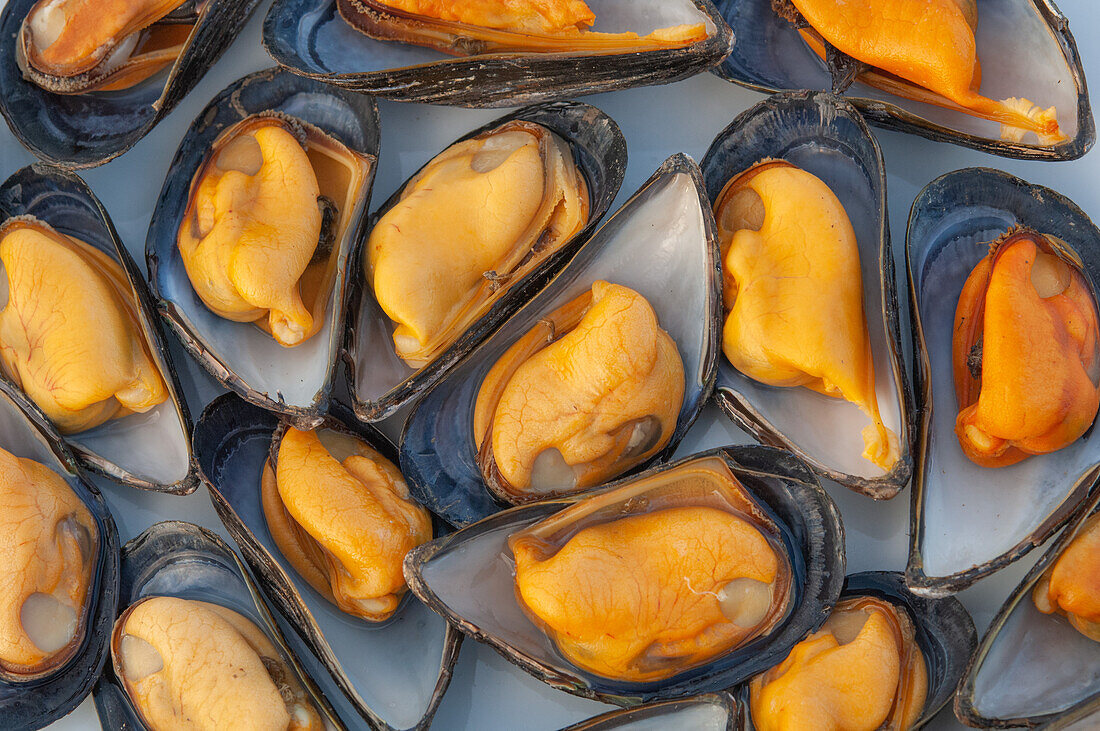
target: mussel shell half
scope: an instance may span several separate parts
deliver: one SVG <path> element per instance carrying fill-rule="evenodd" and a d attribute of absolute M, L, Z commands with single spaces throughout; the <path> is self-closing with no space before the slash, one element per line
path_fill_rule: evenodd
<path fill-rule="evenodd" d="M 648 704 L 637 708 L 616 710 L 579 722 L 560 731 L 657 731 L 670 728 L 694 729 L 698 731 L 741 731 L 739 702 L 727 693 L 714 693 L 688 698 Z"/>
<path fill-rule="evenodd" d="M 82 500 L 94 517 L 99 533 L 96 576 L 88 594 L 91 605 L 85 622 L 83 641 L 76 654 L 64 664 L 38 677 L 20 680 L 6 675 L 0 676 L 0 727 L 19 731 L 42 728 L 68 714 L 88 695 L 108 658 L 110 637 L 119 598 L 119 537 L 111 514 L 98 489 L 80 475 L 75 458 L 47 420 L 24 396 L 5 381 L 0 381 L 0 446 L 18 457 L 33 459 L 57 472 Z"/>
<path fill-rule="evenodd" d="M 656 312 L 661 326 L 678 344 L 687 383 L 677 426 L 665 449 L 634 471 L 668 459 L 702 408 L 713 387 L 719 349 L 720 283 L 715 226 L 696 163 L 682 153 L 669 159 L 590 239 L 557 276 L 420 400 L 407 421 L 401 441 L 401 468 L 416 499 L 454 525 L 467 525 L 502 509 L 487 488 L 477 465 L 472 413 L 485 374 L 508 348 L 544 316 L 589 289 L 599 279 L 626 286 L 645 296 Z"/>
<path fill-rule="evenodd" d="M 0 188 L 0 219 L 21 215 L 29 215 L 100 250 L 121 266 L 130 284 L 143 334 L 171 397 L 148 412 L 110 420 L 95 428 L 65 437 L 66 441 L 84 466 L 123 484 L 139 488 L 181 494 L 193 492 L 198 484 L 197 469 L 191 454 L 191 418 L 146 280 L 119 237 L 107 212 L 85 182 L 75 174 L 45 163 L 37 163 L 15 172 Z"/>
<path fill-rule="evenodd" d="M 185 97 L 234 40 L 260 0 L 208 0 L 199 5 L 198 21 L 187 42 L 185 49 L 170 68 L 129 89 L 117 92 L 59 95 L 44 90 L 24 78 L 16 63 L 16 48 L 21 24 L 36 0 L 13 0 L 4 7 L 0 22 L 0 109 L 16 137 L 39 158 L 70 168 L 82 168 L 100 165 L 126 152 L 142 138 Z"/>
<path fill-rule="evenodd" d="M 1017 224 L 1059 239 L 1065 249 L 1078 258 L 1095 294 L 1100 275 L 1100 231 L 1074 203 L 1050 189 L 1029 184 L 1006 173 L 984 168 L 972 168 L 948 173 L 929 184 L 916 198 L 910 215 L 906 247 L 918 411 L 916 471 L 912 487 L 910 549 L 906 576 L 909 587 L 921 594 L 941 594 L 961 590 L 978 579 L 1007 566 L 1053 535 L 1078 507 L 1100 475 L 1100 433 L 1094 427 L 1073 444 L 1054 453 L 1031 457 L 1016 465 L 994 469 L 977 466 L 963 454 L 953 430 L 958 412 L 951 362 L 955 310 L 963 283 L 977 262 L 988 253 L 988 244 Z"/>
<path fill-rule="evenodd" d="M 229 393 L 209 404 L 196 427 L 195 450 L 216 511 L 256 576 L 266 598 L 283 614 L 313 655 L 319 658 L 330 678 L 314 678 L 324 686 L 344 694 L 360 716 L 375 728 L 402 729 L 427 727 L 447 687 L 462 635 L 409 593 L 393 618 L 377 625 L 346 615 L 314 590 L 283 556 L 270 534 L 261 504 L 260 477 L 279 423 L 277 417 Z M 329 417 L 320 428 L 335 428 L 365 441 L 396 464 L 396 449 L 382 434 L 369 425 L 359 423 L 350 412 L 337 408 L 343 419 Z"/>
<path fill-rule="evenodd" d="M 515 119 L 533 122 L 553 131 L 568 144 L 573 153 L 573 160 L 586 179 L 590 203 L 588 223 L 577 234 L 518 281 L 433 362 L 415 370 L 395 355 L 392 337 L 393 324 L 378 305 L 362 265 L 368 237 L 362 236 L 352 255 L 345 373 L 357 416 L 368 421 L 377 421 L 390 415 L 438 381 L 555 275 L 591 235 L 619 192 L 627 162 L 626 142 L 617 124 L 597 108 L 578 102 L 556 102 L 527 107 L 486 124 L 455 141 L 453 145 L 497 128 Z M 407 181 L 371 216 L 372 227 L 399 199 Z"/>
<path fill-rule="evenodd" d="M 1088 518 L 1100 504 L 1100 493 L 1097 493 L 1032 568 L 1010 595 L 989 626 L 959 685 L 954 704 L 956 716 L 967 725 L 987 728 L 1036 727 L 1064 729 L 1095 728 L 1095 718 L 1090 726 L 1088 718 L 1100 712 L 1100 653 L 1096 642 L 1081 634 L 1062 616 L 1042 614 L 1035 606 L 1031 594 L 1034 586 L 1075 538 Z M 1074 721 L 1083 722 L 1082 726 L 1073 726 Z"/>
<path fill-rule="evenodd" d="M 643 85 L 666 83 L 705 71 L 729 54 L 734 38 L 710 0 L 597 0 L 591 4 L 597 16 L 610 12 L 620 25 L 596 30 L 623 31 L 623 24 L 633 23 L 647 32 L 652 29 L 652 18 L 668 14 L 673 1 L 686 10 L 671 12 L 672 24 L 680 23 L 687 12 L 706 16 L 708 38 L 685 48 L 604 55 L 583 55 L 563 53 L 493 54 L 454 58 L 435 50 L 402 43 L 373 40 L 356 30 L 339 15 L 336 0 L 279 0 L 273 4 L 264 21 L 263 44 L 275 61 L 292 72 L 339 86 L 391 99 L 471 107 L 515 106 Z"/>
<path fill-rule="evenodd" d="M 857 406 L 841 399 L 826 397 L 804 388 L 778 388 L 761 384 L 739 372 L 721 355 L 716 386 L 716 401 L 730 418 L 762 442 L 792 450 L 819 474 L 875 499 L 892 498 L 910 481 L 915 421 L 913 387 L 903 361 L 900 311 L 886 209 L 886 181 L 882 153 L 859 113 L 846 101 L 828 93 L 796 92 L 775 95 L 743 113 L 715 139 L 702 164 L 708 194 L 713 202 L 732 177 L 767 159 L 785 160 L 820 178 L 840 198 L 856 232 L 860 252 L 866 318 L 874 357 L 879 405 L 885 424 L 899 436 L 901 457 L 888 474 L 861 456 L 864 445 L 859 433 L 870 420 Z"/>
<path fill-rule="evenodd" d="M 246 76 L 219 93 L 196 118 L 177 151 L 162 188 L 145 243 L 150 285 L 162 315 L 190 352 L 222 384 L 260 406 L 287 416 L 307 428 L 319 422 L 326 411 L 333 386 L 339 349 L 343 341 L 350 251 L 363 232 L 375 167 L 372 163 L 357 209 L 346 213 L 351 219 L 338 246 L 333 292 L 325 312 L 326 323 L 318 333 L 297 347 L 285 348 L 254 324 L 233 322 L 216 315 L 203 304 L 190 282 L 177 245 L 177 235 L 187 207 L 191 181 L 214 141 L 225 129 L 251 115 L 274 110 L 314 125 L 360 155 L 378 158 L 379 124 L 376 104 L 370 97 L 346 92 L 273 68 Z"/>
<path fill-rule="evenodd" d="M 940 142 L 948 142 L 1007 157 L 1027 159 L 1068 160 L 1082 157 L 1094 144 L 1096 133 L 1083 66 L 1067 21 L 1050 0 L 1007 0 L 981 4 L 977 40 L 983 75 L 983 88 L 996 90 L 1001 96 L 1022 96 L 1056 106 L 1068 141 L 1054 146 L 1011 142 L 1000 139 L 997 124 L 956 112 L 898 97 L 856 82 L 845 95 L 871 123 L 884 128 L 914 134 Z M 795 28 L 773 10 L 771 0 L 720 0 L 716 3 L 738 40 L 734 50 L 713 72 L 735 84 L 766 93 L 802 89 L 831 89 L 832 81 L 824 63 L 808 47 Z"/>
<path fill-rule="evenodd" d="M 281 653 L 286 664 L 295 672 L 323 720 L 336 730 L 344 728 L 317 685 L 303 669 L 303 662 L 289 646 L 272 613 L 265 604 L 253 579 L 231 548 L 213 532 L 194 524 L 177 521 L 165 521 L 153 525 L 123 546 L 121 554 L 121 589 L 117 616 L 121 616 L 128 607 L 146 597 L 167 596 L 204 601 L 228 608 L 246 617 L 265 633 Z M 103 728 L 148 731 L 112 665 L 109 661 L 92 693 Z"/>
<path fill-rule="evenodd" d="M 646 683 L 618 682 L 585 673 L 566 661 L 523 613 L 515 597 L 512 561 L 506 560 L 508 536 L 583 499 L 579 496 L 511 508 L 455 533 L 417 547 L 406 557 L 405 572 L 411 591 L 464 632 L 492 646 L 507 659 L 549 685 L 572 694 L 619 705 L 631 705 L 729 688 L 780 662 L 793 646 L 824 622 L 840 593 L 845 563 L 843 527 L 838 510 L 809 469 L 790 452 L 762 446 L 727 447 L 695 455 L 607 485 L 607 490 L 654 475 L 693 461 L 716 457 L 723 460 L 747 491 L 767 511 L 780 528 L 792 567 L 790 611 L 770 632 L 706 664 L 661 681 Z"/>

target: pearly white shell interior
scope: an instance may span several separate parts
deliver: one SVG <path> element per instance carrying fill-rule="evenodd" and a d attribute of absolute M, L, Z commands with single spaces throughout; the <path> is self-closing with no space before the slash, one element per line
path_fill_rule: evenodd
<path fill-rule="evenodd" d="M 76 447 L 99 456 L 136 476 L 157 484 L 173 484 L 185 478 L 190 468 L 189 440 L 174 404 L 170 398 L 145 413 L 130 415 L 109 421 L 91 430 L 68 436 L 68 441 Z"/>

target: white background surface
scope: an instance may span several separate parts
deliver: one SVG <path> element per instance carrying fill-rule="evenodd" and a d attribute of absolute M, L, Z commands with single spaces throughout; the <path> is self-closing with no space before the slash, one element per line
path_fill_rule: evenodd
<path fill-rule="evenodd" d="M 738 114 L 764 97 L 706 74 L 673 85 L 630 90 L 584 98 L 613 116 L 621 126 L 629 143 L 630 162 L 617 206 L 671 154 L 682 151 L 700 160 L 714 136 Z M 193 118 L 216 92 L 242 75 L 273 64 L 260 45 L 261 21 L 270 3 L 265 0 L 233 46 L 180 105 L 136 147 L 115 162 L 82 174 L 107 207 L 121 236 L 139 263 L 144 263 L 145 231 L 165 174 L 178 143 Z M 470 641 L 463 646 L 453 681 L 435 719 L 435 729 L 555 729 L 609 709 L 605 706 L 557 692 L 512 667 L 491 650 Z M 892 235 L 896 246 L 903 245 L 908 210 L 919 189 L 943 172 L 973 165 L 997 167 L 1064 193 L 1094 217 L 1100 216 L 1100 151 L 1073 163 L 1021 162 L 997 158 L 950 145 L 939 145 L 919 138 L 876 130 L 887 162 Z M 387 198 L 414 170 L 458 136 L 502 114 L 502 110 L 476 111 L 381 102 L 382 148 L 372 207 Z M 888 503 L 876 504 L 835 485 L 826 485 L 841 509 L 847 531 L 848 572 L 876 569 L 903 570 L 906 559 L 909 491 Z M 145 493 L 99 481 L 113 510 L 124 542 L 158 520 L 183 518 L 223 532 L 203 488 L 186 499 Z M 1038 556 L 1039 551 L 960 595 L 982 633 L 1000 604 Z M 1060 0 L 1080 47 L 1089 78 L 1100 79 L 1100 17 L 1090 0 Z M 680 453 L 749 440 L 709 406 L 681 447 Z M 34 159 L 6 129 L 0 129 L 0 180 Z M 99 727 L 90 698 L 67 718 L 50 727 L 54 731 L 72 731 Z M 947 708 L 928 728 L 961 728 Z M 196 416 L 203 405 L 190 404 Z"/>

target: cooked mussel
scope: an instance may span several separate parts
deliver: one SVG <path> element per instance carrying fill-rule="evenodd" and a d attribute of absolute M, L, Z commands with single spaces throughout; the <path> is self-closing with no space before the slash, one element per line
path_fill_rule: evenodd
<path fill-rule="evenodd" d="M 432 523 L 429 513 L 410 499 L 407 486 L 398 468 L 376 450 L 350 434 L 323 428 L 307 433 L 285 425 L 276 431 L 260 484 L 267 527 L 285 557 L 311 586 L 347 613 L 375 622 L 392 617 L 407 589 L 401 567 L 408 550 L 432 538 Z"/>
<path fill-rule="evenodd" d="M 1081 527 L 1074 538 L 1037 582 L 1032 590 L 1032 599 L 1036 607 L 1045 614 L 1059 614 L 1065 617 L 1073 627 L 1090 639 L 1100 642 L 1100 513 L 1090 517 Z"/>
<path fill-rule="evenodd" d="M 657 314 L 643 296 L 627 287 L 597 280 L 590 290 L 541 319 L 498 360 L 482 382 L 474 409 L 474 435 L 477 441 L 479 466 L 489 488 L 502 500 L 518 503 L 585 489 L 605 483 L 662 450 L 672 436 L 683 401 L 685 369 L 675 342 L 659 325 Z"/>
<path fill-rule="evenodd" d="M 842 532 L 837 511 L 807 468 L 788 453 L 764 447 L 732 447 L 696 455 L 615 483 L 587 496 L 541 502 L 508 510 L 409 552 L 405 572 L 411 589 L 435 610 L 547 683 L 575 694 L 626 705 L 729 687 L 779 662 L 792 646 L 823 622 L 839 591 L 843 566 Z"/>

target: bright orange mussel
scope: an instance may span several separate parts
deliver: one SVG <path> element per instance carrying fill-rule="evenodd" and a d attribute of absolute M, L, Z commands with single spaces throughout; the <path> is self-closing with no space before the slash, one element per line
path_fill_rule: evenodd
<path fill-rule="evenodd" d="M 1064 615 L 1078 631 L 1095 641 L 1100 642 L 1100 513 L 1089 518 L 1078 534 L 1052 566 L 1037 583 L 1033 589 L 1032 598 L 1037 608 L 1044 613 Z"/>

